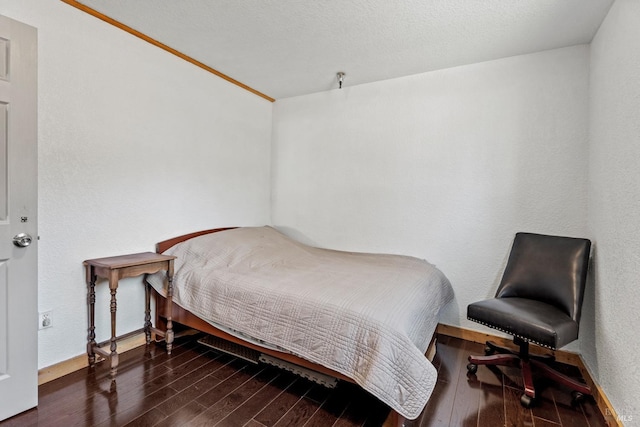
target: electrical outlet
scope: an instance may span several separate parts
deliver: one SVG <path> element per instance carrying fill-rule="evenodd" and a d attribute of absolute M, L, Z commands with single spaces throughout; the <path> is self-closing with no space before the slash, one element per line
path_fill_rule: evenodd
<path fill-rule="evenodd" d="M 39 314 L 39 329 L 44 329 L 49 328 L 53 326 L 52 321 L 52 310 L 41 312 Z"/>

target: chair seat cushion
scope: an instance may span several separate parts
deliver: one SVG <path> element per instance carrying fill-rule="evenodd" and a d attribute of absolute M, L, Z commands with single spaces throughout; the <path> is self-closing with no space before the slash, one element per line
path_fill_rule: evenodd
<path fill-rule="evenodd" d="M 534 300 L 514 297 L 508 298 L 496 298 L 477 302 L 469 305 L 467 311 L 467 317 L 471 320 L 502 331 L 540 345 L 554 349 L 564 346 L 578 337 L 578 325 L 570 316 L 553 306 L 546 303 Z"/>

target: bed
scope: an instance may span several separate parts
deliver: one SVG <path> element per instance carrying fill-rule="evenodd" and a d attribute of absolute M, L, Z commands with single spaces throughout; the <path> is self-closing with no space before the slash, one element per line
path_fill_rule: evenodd
<path fill-rule="evenodd" d="M 437 372 L 425 355 L 434 334 L 441 308 L 454 298 L 451 285 L 442 272 L 426 261 L 406 256 L 344 252 L 311 247 L 289 238 L 271 226 L 216 229 L 193 233 L 158 243 L 157 252 L 177 256 L 173 280 L 170 285 L 162 272 L 146 278 L 156 295 L 156 327 L 162 329 L 179 323 L 278 358 L 341 379 L 354 382 L 381 400 L 403 417 L 413 419 L 420 415 L 435 385 Z"/>

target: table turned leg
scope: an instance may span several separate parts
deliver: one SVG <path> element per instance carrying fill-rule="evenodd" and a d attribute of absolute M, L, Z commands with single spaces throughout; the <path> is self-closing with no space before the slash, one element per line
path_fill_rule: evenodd
<path fill-rule="evenodd" d="M 144 329 L 146 340 L 146 344 L 149 345 L 151 341 L 151 330 L 152 326 L 151 321 L 150 298 L 150 285 L 147 283 L 145 283 L 145 316 Z"/>
<path fill-rule="evenodd" d="M 173 285 L 173 259 L 169 263 L 169 267 L 167 271 L 167 280 L 168 284 L 167 288 L 166 307 L 166 334 L 165 336 L 167 352 L 170 356 L 172 349 L 172 345 L 174 338 L 173 326 L 172 321 L 172 307 Z"/>
<path fill-rule="evenodd" d="M 110 373 L 112 378 L 115 378 L 117 372 L 117 368 L 119 361 L 117 350 L 116 335 L 116 317 L 117 305 L 116 294 L 118 282 L 117 276 L 114 281 L 112 277 L 110 280 L 111 302 L 110 301 L 111 323 L 110 355 L 110 364 L 111 368 Z"/>
<path fill-rule="evenodd" d="M 95 337 L 95 288 L 96 276 L 94 271 L 94 267 L 87 267 L 88 294 L 89 322 L 87 341 L 87 353 L 89 366 L 94 366 L 96 358 L 94 351 L 94 348 L 96 344 Z"/>

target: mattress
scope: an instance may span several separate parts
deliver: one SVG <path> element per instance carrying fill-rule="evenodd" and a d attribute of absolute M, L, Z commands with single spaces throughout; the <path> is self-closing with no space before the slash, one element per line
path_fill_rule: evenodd
<path fill-rule="evenodd" d="M 441 271 L 427 261 L 408 256 L 344 252 L 311 247 L 291 239 L 271 227 L 244 227 L 200 236 L 181 243 L 164 252 L 176 256 L 173 301 L 202 319 L 342 373 L 408 419 L 414 419 L 421 413 L 433 390 L 437 377 L 436 370 L 424 355 L 437 325 L 440 309 L 454 298 L 450 283 Z M 166 278 L 162 272 L 146 279 L 156 290 L 163 292 Z"/>

